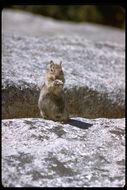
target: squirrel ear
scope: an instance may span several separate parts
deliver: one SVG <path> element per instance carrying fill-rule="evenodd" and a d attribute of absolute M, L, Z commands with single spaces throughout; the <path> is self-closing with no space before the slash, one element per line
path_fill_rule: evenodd
<path fill-rule="evenodd" d="M 50 64 L 54 64 L 55 63 L 51 60 L 50 59 Z"/>
<path fill-rule="evenodd" d="M 62 61 L 60 61 L 60 67 L 62 65 Z"/>
<path fill-rule="evenodd" d="M 50 69 L 54 64 L 55 63 L 51 60 L 51 62 L 50 60 L 47 66 L 47 69 Z"/>
<path fill-rule="evenodd" d="M 54 63 L 51 59 L 49 63 L 51 68 L 52 65 L 54 65 Z"/>

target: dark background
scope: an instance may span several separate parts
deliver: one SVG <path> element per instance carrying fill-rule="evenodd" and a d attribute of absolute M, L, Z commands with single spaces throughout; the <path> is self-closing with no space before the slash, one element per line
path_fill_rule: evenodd
<path fill-rule="evenodd" d="M 7 8 L 18 9 L 31 12 L 37 14 L 43 15 L 45 16 L 52 17 L 59 20 L 65 20 L 77 22 L 88 22 L 106 25 L 115 27 L 123 29 L 125 29 L 125 10 L 123 6 L 108 6 L 84 5 L 12 5 L 4 7 Z"/>

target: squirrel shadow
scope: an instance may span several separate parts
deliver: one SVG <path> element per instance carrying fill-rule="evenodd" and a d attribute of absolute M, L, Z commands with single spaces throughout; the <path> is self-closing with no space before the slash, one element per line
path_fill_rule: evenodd
<path fill-rule="evenodd" d="M 87 129 L 93 125 L 93 124 L 88 123 L 81 121 L 73 119 L 69 119 L 66 123 L 65 121 L 64 124 L 69 124 L 76 127 L 83 129 Z"/>

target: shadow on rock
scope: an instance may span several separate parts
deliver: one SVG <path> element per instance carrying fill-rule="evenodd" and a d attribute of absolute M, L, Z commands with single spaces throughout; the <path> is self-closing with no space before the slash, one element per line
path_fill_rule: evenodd
<path fill-rule="evenodd" d="M 88 123 L 78 120 L 73 119 L 69 119 L 66 124 L 69 124 L 76 127 L 83 129 L 87 129 L 93 125 L 93 124 Z"/>

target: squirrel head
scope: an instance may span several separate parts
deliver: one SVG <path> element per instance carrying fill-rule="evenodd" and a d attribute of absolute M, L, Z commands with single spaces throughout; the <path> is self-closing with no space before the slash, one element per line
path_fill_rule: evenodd
<path fill-rule="evenodd" d="M 62 62 L 61 60 L 59 64 L 55 63 L 51 60 L 49 63 L 48 68 L 48 72 L 51 74 L 56 75 L 54 76 L 58 77 L 62 75 L 64 75 L 62 68 Z"/>

